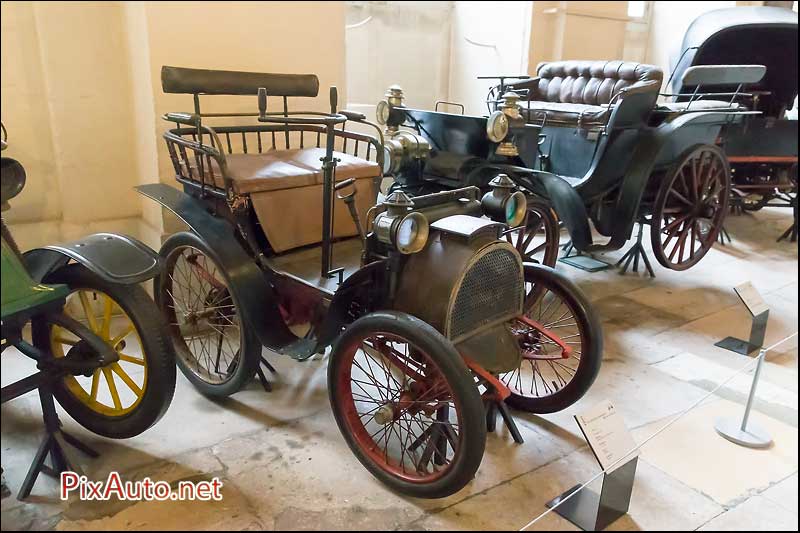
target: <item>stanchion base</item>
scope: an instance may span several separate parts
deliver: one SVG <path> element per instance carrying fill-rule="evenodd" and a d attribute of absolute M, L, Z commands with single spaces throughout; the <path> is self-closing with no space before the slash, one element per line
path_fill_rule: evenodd
<path fill-rule="evenodd" d="M 768 432 L 751 421 L 748 422 L 746 431 L 741 430 L 741 421 L 726 419 L 718 419 L 715 424 L 715 428 L 718 434 L 728 440 L 738 445 L 751 448 L 759 449 L 768 448 L 773 442 Z"/>
<path fill-rule="evenodd" d="M 743 355 L 748 355 L 758 350 L 760 347 L 747 341 L 730 336 L 714 344 L 715 346 Z"/>
<path fill-rule="evenodd" d="M 577 485 L 545 504 L 549 508 L 554 508 L 554 512 L 561 516 L 584 531 L 601 531 L 628 512 L 638 459 L 634 458 L 627 463 L 609 474 L 604 474 L 602 482 L 602 488 L 599 494 L 586 488 L 575 494 L 571 495 L 580 489 L 581 485 Z"/>

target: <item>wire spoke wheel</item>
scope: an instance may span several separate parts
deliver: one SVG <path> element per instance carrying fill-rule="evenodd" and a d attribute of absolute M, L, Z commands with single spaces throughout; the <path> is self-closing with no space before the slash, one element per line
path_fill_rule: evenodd
<path fill-rule="evenodd" d="M 731 187 L 730 169 L 727 160 L 721 150 L 717 146 L 702 145 L 689 150 L 663 179 L 652 210 L 651 231 L 651 241 L 656 258 L 662 266 L 675 270 L 686 270 L 700 261 L 716 242 L 727 213 Z"/>
<path fill-rule="evenodd" d="M 176 350 L 178 366 L 187 378 L 204 394 L 223 397 L 238 391 L 254 376 L 260 355 L 260 345 L 252 332 L 244 326 L 235 295 L 232 291 L 227 274 L 212 257 L 204 242 L 192 233 L 178 233 L 164 243 L 160 254 L 166 258 L 164 270 L 156 281 L 156 299 L 166 319 L 171 338 Z"/>
<path fill-rule="evenodd" d="M 406 340 L 393 335 L 375 334 L 361 340 L 361 345 L 353 351 L 350 366 L 349 386 L 343 387 L 344 400 L 351 408 L 346 410 L 349 423 L 361 446 L 370 452 L 371 458 L 396 476 L 409 481 L 424 482 L 438 478 L 451 466 L 462 436 L 459 412 L 453 403 L 453 393 L 430 358 Z"/>
<path fill-rule="evenodd" d="M 241 326 L 230 292 L 215 263 L 195 247 L 180 247 L 169 255 L 163 287 L 169 298 L 166 309 L 169 328 L 181 349 L 177 353 L 185 365 L 196 375 L 208 383 L 219 384 L 229 380 L 239 363 L 241 339 Z"/>
<path fill-rule="evenodd" d="M 516 248 L 524 262 L 547 265 L 554 267 L 558 259 L 560 231 L 558 218 L 551 207 L 546 202 L 528 197 L 528 212 L 523 222 L 519 227 L 512 228 L 505 233 L 505 239 Z"/>
<path fill-rule="evenodd" d="M 518 318 L 509 321 L 508 327 L 517 339 L 521 353 L 520 366 L 498 377 L 510 389 L 512 394 L 507 401 L 512 406 L 529 412 L 544 413 L 560 410 L 572 404 L 584 394 L 593 381 L 599 369 L 602 353 L 602 335 L 596 318 L 590 315 L 587 303 L 577 288 L 554 271 L 546 267 L 525 267 L 525 287 L 526 295 L 523 312 L 526 317 L 543 328 L 547 333 Z M 549 336 L 554 336 L 572 350 L 565 359 L 561 345 Z"/>
<path fill-rule="evenodd" d="M 419 497 L 443 497 L 460 489 L 474 474 L 483 452 L 485 433 L 475 424 L 482 421 L 480 397 L 471 375 L 453 350 L 454 359 L 443 365 L 444 358 L 452 356 L 450 352 L 436 353 L 428 335 L 433 328 L 408 316 L 409 322 L 419 322 L 426 330 L 420 335 L 399 331 L 390 323 L 369 315 L 354 323 L 356 327 L 344 336 L 334 349 L 329 377 L 331 401 L 339 426 L 356 456 L 374 474 L 397 491 Z M 459 371 L 452 369 L 460 363 Z"/>

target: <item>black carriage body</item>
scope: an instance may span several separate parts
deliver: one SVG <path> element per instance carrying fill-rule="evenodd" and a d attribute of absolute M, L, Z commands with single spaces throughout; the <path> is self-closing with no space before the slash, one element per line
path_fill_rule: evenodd
<path fill-rule="evenodd" d="M 495 152 L 497 145 L 487 139 L 486 117 L 463 116 L 405 108 L 406 121 L 402 124 L 426 138 L 431 145 L 431 154 L 423 166 L 406 166 L 396 177 L 397 184 L 407 189 L 425 191 L 471 185 L 484 188 L 498 172 L 506 173 L 532 193 L 545 198 L 551 203 L 569 231 L 574 246 L 581 251 L 607 251 L 621 248 L 630 237 L 635 223 L 648 218 L 663 175 L 691 148 L 700 145 L 715 146 L 725 130 L 742 123 L 743 113 L 732 108 L 687 110 L 656 105 L 662 76 L 656 67 L 646 66 L 649 78 L 622 89 L 602 110 L 603 120 L 586 119 L 588 106 L 542 102 L 540 112 L 535 101 L 522 102 L 527 121 L 525 129 L 516 133 L 514 139 L 519 152 L 517 157 L 498 156 Z M 610 80 L 629 65 L 619 62 L 565 62 L 564 71 L 593 72 L 611 68 Z M 539 77 L 504 87 L 532 96 L 531 84 L 538 83 Z M 597 233 L 610 238 L 604 243 L 593 243 L 589 220 L 593 221 Z"/>
<path fill-rule="evenodd" d="M 725 130 L 723 146 L 731 166 L 733 184 L 740 194 L 758 193 L 767 199 L 796 189 L 796 180 L 798 149 L 797 120 L 786 118 L 786 111 L 793 107 L 798 93 L 798 14 L 790 9 L 774 7 L 739 7 L 711 11 L 695 19 L 686 32 L 679 53 L 672 61 L 674 70 L 671 82 L 673 92 L 684 95 L 691 94 L 695 89 L 694 85 L 682 83 L 682 74 L 692 66 L 757 64 L 766 66 L 766 73 L 761 80 L 746 87 L 747 95 L 742 95 L 737 99 L 740 104 L 761 114 L 748 116 L 743 122 Z M 732 86 L 722 86 L 719 90 L 730 91 L 737 89 Z"/>

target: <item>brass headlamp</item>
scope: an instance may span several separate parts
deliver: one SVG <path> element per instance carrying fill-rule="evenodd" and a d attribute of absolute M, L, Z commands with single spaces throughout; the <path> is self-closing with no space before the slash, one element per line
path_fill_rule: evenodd
<path fill-rule="evenodd" d="M 502 95 L 502 101 L 498 110 L 491 114 L 487 122 L 487 135 L 492 142 L 499 143 L 495 153 L 502 156 L 515 157 L 519 155 L 517 148 L 513 141 L 508 135 L 511 129 L 523 126 L 525 122 L 520 112 L 519 101 L 519 95 L 513 92 L 507 92 Z"/>
<path fill-rule="evenodd" d="M 511 227 L 515 227 L 523 223 L 527 212 L 527 201 L 525 195 L 517 189 L 516 184 L 505 174 L 498 174 L 489 184 L 492 190 L 484 195 L 481 201 L 482 210 L 493 220 L 507 224 Z"/>
<path fill-rule="evenodd" d="M 411 210 L 415 204 L 403 191 L 394 191 L 383 203 L 387 210 L 376 217 L 374 223 L 374 233 L 379 241 L 392 246 L 402 254 L 411 254 L 421 251 L 427 242 L 429 231 L 429 225 L 426 217 L 422 214 Z"/>
<path fill-rule="evenodd" d="M 392 134 L 398 131 L 399 126 L 404 122 L 405 116 L 402 110 L 404 107 L 404 94 L 402 88 L 398 85 L 393 85 L 389 87 L 384 95 L 384 99 L 378 102 L 376 106 L 376 121 L 382 125 L 386 125 L 386 133 Z"/>

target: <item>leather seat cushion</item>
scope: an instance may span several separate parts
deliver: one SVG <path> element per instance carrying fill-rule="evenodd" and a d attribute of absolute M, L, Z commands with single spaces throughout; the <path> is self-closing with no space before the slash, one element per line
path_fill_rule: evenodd
<path fill-rule="evenodd" d="M 537 66 L 538 83 L 531 96 L 532 100 L 593 105 L 609 104 L 622 89 L 644 82 L 657 81 L 653 91 L 657 92 L 663 79 L 663 74 L 660 68 L 652 65 L 616 60 L 612 61 L 562 61 L 542 63 Z"/>
<path fill-rule="evenodd" d="M 612 108 L 607 106 L 540 101 L 521 102 L 530 110 L 530 123 L 540 123 L 542 115 L 546 116 L 546 124 L 588 127 L 602 127 L 606 124 Z"/>
<path fill-rule="evenodd" d="M 229 154 L 225 156 L 229 174 L 233 182 L 233 189 L 240 194 L 288 189 L 319 184 L 323 182 L 322 159 L 325 155 L 325 149 L 315 147 L 289 150 L 280 150 L 252 154 Z M 375 178 L 381 174 L 377 163 L 339 152 L 334 152 L 334 157 L 340 160 L 336 167 L 336 181 L 352 178 Z M 215 183 L 219 186 L 223 185 L 220 171 L 216 162 L 212 161 Z"/>

